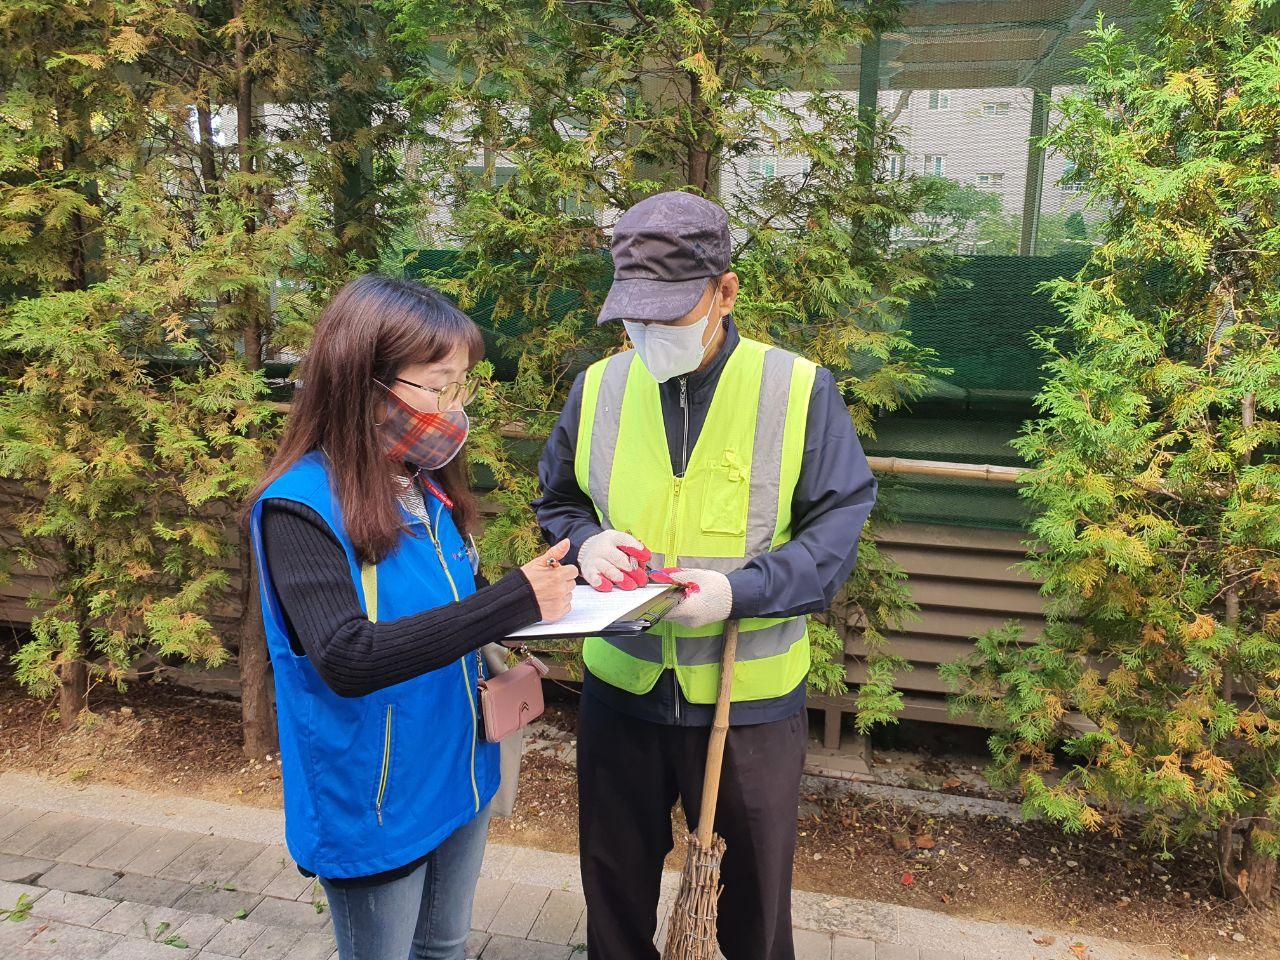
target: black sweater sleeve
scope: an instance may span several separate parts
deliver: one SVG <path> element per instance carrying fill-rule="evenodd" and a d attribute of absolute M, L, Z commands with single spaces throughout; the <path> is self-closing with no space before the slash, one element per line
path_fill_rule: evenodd
<path fill-rule="evenodd" d="M 321 517 L 308 507 L 291 501 L 271 499 L 264 502 L 262 528 L 268 572 L 288 623 L 295 651 L 307 655 L 323 680 L 341 697 L 358 697 L 443 667 L 481 646 L 537 621 L 540 617 L 536 597 L 528 580 L 519 569 L 464 599 L 393 621 L 371 623 L 364 613 L 350 575 L 346 554 Z"/>

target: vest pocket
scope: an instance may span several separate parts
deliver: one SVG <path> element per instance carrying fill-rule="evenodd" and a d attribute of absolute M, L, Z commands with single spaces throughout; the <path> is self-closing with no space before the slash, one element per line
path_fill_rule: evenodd
<path fill-rule="evenodd" d="M 703 493 L 700 525 L 702 532 L 744 537 L 746 528 L 748 470 L 740 461 L 735 450 L 725 450 L 720 460 L 709 467 Z"/>
<path fill-rule="evenodd" d="M 375 807 L 378 824 L 383 825 L 383 805 L 391 769 L 391 756 L 393 740 L 393 714 L 394 708 L 392 704 L 387 704 L 385 710 L 383 745 L 383 752 L 381 761 Z"/>

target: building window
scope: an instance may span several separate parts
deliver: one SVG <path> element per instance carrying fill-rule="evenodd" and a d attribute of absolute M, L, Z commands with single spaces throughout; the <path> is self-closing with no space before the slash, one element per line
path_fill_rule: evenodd
<path fill-rule="evenodd" d="M 762 178 L 773 178 L 776 174 L 776 160 L 772 158 L 757 157 L 749 158 L 748 165 L 748 171 L 752 176 Z"/>
<path fill-rule="evenodd" d="M 924 155 L 924 165 L 925 173 L 936 176 L 945 176 L 945 156 L 941 155 Z"/>
<path fill-rule="evenodd" d="M 949 91 L 939 90 L 934 90 L 929 92 L 929 110 L 946 110 L 950 109 L 950 98 Z"/>
<path fill-rule="evenodd" d="M 1004 174 L 1000 172 L 993 172 L 989 173 L 980 173 L 976 175 L 976 185 L 980 188 L 986 189 L 997 188 L 1002 185 Z"/>
<path fill-rule="evenodd" d="M 892 178 L 897 178 L 904 175 L 906 168 L 906 157 L 902 155 L 890 155 L 888 158 L 888 176 Z"/>
<path fill-rule="evenodd" d="M 989 102 L 983 104 L 982 109 L 983 115 L 993 117 L 1007 115 L 1010 110 L 1010 103 L 1006 102 Z"/>

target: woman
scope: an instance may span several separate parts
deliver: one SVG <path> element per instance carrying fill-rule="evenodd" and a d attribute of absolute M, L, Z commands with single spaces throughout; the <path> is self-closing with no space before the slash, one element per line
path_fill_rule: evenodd
<path fill-rule="evenodd" d="M 252 500 L 249 523 L 261 578 L 263 617 L 275 674 L 288 848 L 303 872 L 317 875 L 327 894 L 341 960 L 462 959 L 487 831 L 488 805 L 500 781 L 498 747 L 483 740 L 476 685 L 483 668 L 478 648 L 540 619 L 557 620 L 568 611 L 576 568 L 559 565 L 567 540 L 494 584 L 477 587 L 475 547 L 466 538 L 477 514 L 462 455 L 469 423 L 463 406 L 475 395 L 467 374 L 483 353 L 477 327 L 445 297 L 418 284 L 366 274 L 346 285 L 323 312 L 301 371 L 302 384 L 276 457 Z"/>

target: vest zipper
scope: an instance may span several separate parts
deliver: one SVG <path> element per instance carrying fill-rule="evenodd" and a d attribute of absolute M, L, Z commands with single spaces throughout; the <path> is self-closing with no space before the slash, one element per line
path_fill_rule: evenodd
<path fill-rule="evenodd" d="M 676 534 L 679 517 L 679 511 L 683 477 L 674 477 L 673 482 L 673 496 L 671 506 L 671 516 L 668 531 L 668 541 L 667 560 L 668 565 L 679 566 L 679 558 L 675 553 L 677 539 Z M 674 704 L 674 715 L 677 725 L 680 720 L 680 704 L 675 637 L 665 637 L 664 644 L 670 643 L 670 658 L 672 665 Z M 684 382 L 682 378 L 682 402 Z M 664 662 L 667 657 L 664 652 Z"/>
<path fill-rule="evenodd" d="M 687 387 L 687 377 L 680 377 L 679 382 L 679 403 L 683 413 L 683 426 L 681 468 L 679 476 L 675 480 L 675 493 L 672 516 L 672 545 L 674 549 L 674 533 L 678 515 L 681 481 L 687 471 L 689 435 L 689 411 Z M 675 720 L 678 725 L 681 717 L 680 708 L 680 688 L 675 666 L 672 670 Z M 675 653 L 673 648 L 671 659 L 675 660 Z M 671 641 L 674 649 L 674 640 Z M 678 562 L 678 559 L 671 562 Z"/>
<path fill-rule="evenodd" d="M 460 661 L 464 678 L 464 685 L 467 692 L 473 727 L 473 736 L 471 740 L 471 767 L 470 774 L 476 813 L 480 811 L 480 800 L 475 774 L 475 758 L 478 729 L 474 688 L 468 674 L 466 663 L 467 658 L 463 657 Z M 437 536 L 428 515 L 427 529 L 446 578 L 449 583 L 455 602 L 460 599 L 455 583 L 450 572 Z"/>
<path fill-rule="evenodd" d="M 689 412 L 687 390 L 687 377 L 681 377 L 679 381 L 680 391 L 679 402 L 683 412 L 683 430 L 682 455 L 680 477 L 684 476 L 687 471 L 689 434 Z"/>
<path fill-rule="evenodd" d="M 388 704 L 386 708 L 384 735 L 384 747 L 378 792 L 376 802 L 376 813 L 379 826 L 383 824 L 382 808 L 389 776 L 391 756 L 392 736 L 393 704 Z"/>

